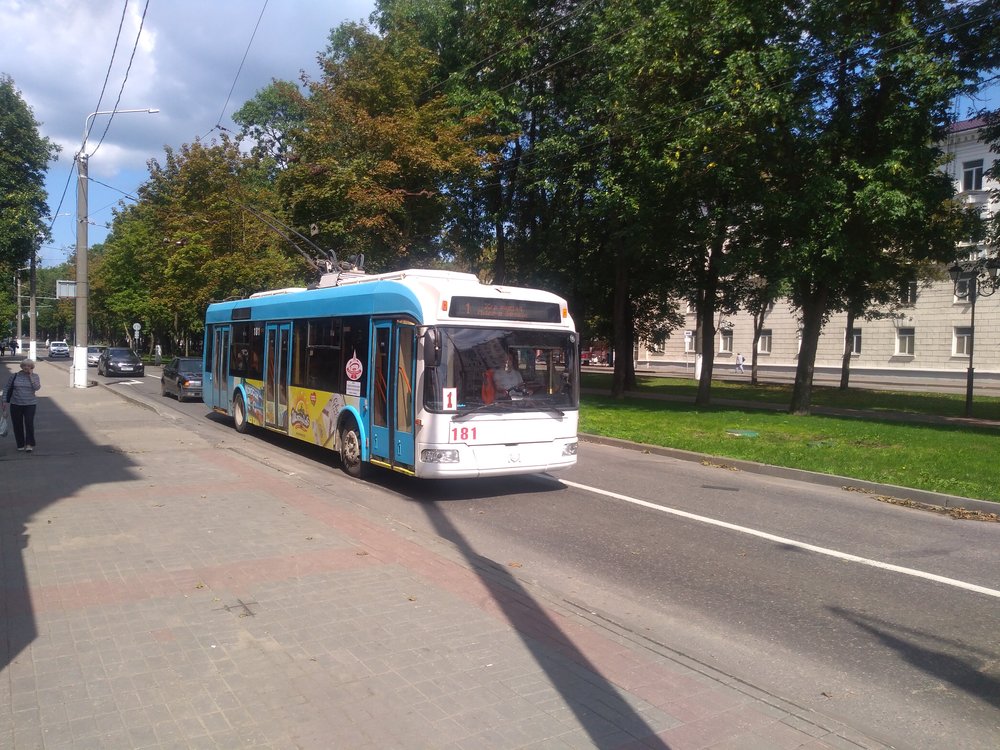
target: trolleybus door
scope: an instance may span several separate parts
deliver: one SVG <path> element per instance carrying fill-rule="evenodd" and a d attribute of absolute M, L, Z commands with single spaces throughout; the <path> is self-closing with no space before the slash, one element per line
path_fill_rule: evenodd
<path fill-rule="evenodd" d="M 228 410 L 230 395 L 228 385 L 228 377 L 230 350 L 231 330 L 229 326 L 220 326 L 215 328 L 212 345 L 212 361 L 211 365 L 212 389 L 212 406 Z"/>
<path fill-rule="evenodd" d="M 264 402 L 265 422 L 266 426 L 287 431 L 288 425 L 288 383 L 291 324 L 286 322 L 281 324 L 266 324 L 265 370 L 264 375 L 265 389 Z"/>
<path fill-rule="evenodd" d="M 370 390 L 371 454 L 373 462 L 398 468 L 411 469 L 414 465 L 414 403 L 413 384 L 415 341 L 415 330 L 412 324 L 379 320 L 374 325 L 373 361 L 370 370 L 373 380 Z"/>

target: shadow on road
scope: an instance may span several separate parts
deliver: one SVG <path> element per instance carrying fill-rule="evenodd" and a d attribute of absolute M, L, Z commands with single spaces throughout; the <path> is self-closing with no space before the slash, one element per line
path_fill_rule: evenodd
<path fill-rule="evenodd" d="M 956 643 L 940 636 L 837 607 L 831 607 L 830 611 L 872 636 L 883 645 L 892 649 L 910 664 L 924 672 L 944 682 L 995 707 L 1000 708 L 1000 680 L 982 671 L 979 665 L 1000 663 L 1000 654 L 988 652 L 966 643 Z M 979 656 L 979 664 L 973 664 L 951 652 L 958 652 Z"/>
<path fill-rule="evenodd" d="M 529 476 L 488 481 L 440 483 L 440 487 L 422 484 L 416 488 L 410 483 L 406 496 L 421 503 L 423 510 L 439 535 L 454 544 L 477 575 L 536 662 L 562 697 L 596 748 L 607 748 L 629 746 L 669 750 L 669 745 L 655 735 L 655 731 L 577 646 L 541 604 L 529 593 L 518 579 L 503 567 L 479 555 L 447 517 L 437 503 L 443 501 L 490 496 L 512 492 L 546 492 L 565 488 L 550 477 Z M 447 497 L 430 500 L 440 492 Z"/>

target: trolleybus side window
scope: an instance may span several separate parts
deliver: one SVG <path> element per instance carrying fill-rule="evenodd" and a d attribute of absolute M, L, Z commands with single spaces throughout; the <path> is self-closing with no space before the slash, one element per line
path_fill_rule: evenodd
<path fill-rule="evenodd" d="M 251 379 L 263 379 L 263 354 L 264 344 L 263 327 L 258 323 L 237 323 L 232 326 L 233 336 L 230 355 L 230 374 Z"/>
<path fill-rule="evenodd" d="M 207 335 L 205 337 L 205 345 L 203 359 L 203 370 L 207 373 L 211 373 L 213 369 L 213 357 L 214 335 L 215 327 L 213 326 L 209 326 Z"/>
<path fill-rule="evenodd" d="M 296 322 L 294 328 L 293 385 L 331 392 L 342 392 L 342 321 L 338 318 L 315 318 Z"/>

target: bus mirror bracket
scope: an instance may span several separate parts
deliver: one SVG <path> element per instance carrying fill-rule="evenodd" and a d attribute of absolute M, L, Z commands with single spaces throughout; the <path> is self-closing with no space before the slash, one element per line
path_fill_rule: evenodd
<path fill-rule="evenodd" d="M 436 328 L 432 327 L 428 327 L 425 331 L 423 336 L 424 350 L 424 362 L 426 367 L 436 367 L 440 363 L 441 351 L 440 337 Z"/>

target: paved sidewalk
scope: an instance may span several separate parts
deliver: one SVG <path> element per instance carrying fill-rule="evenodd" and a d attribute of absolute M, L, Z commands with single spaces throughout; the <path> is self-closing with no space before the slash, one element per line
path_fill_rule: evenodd
<path fill-rule="evenodd" d="M 768 749 L 885 747 L 838 723 L 728 677 L 662 646 L 593 620 L 516 577 L 516 572 L 477 557 L 459 543 L 430 539 L 371 516 L 351 500 L 372 489 L 345 476 L 318 487 L 211 436 L 212 430 L 192 432 L 169 418 L 122 398 L 109 388 L 70 389 L 67 370 L 41 361 L 36 453 L 16 453 L 10 436 L 0 442 L 0 543 L 3 595 L 0 613 L 0 749 L 272 748 L 349 749 L 656 748 Z"/>

